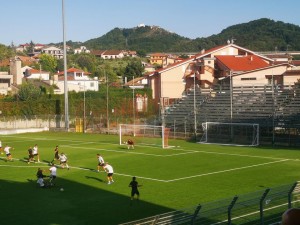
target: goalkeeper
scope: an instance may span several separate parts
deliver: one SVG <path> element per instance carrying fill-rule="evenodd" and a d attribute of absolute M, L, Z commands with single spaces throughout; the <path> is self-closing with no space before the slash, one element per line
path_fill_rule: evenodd
<path fill-rule="evenodd" d="M 127 145 L 128 149 L 131 149 L 129 148 L 134 149 L 134 141 L 130 139 L 127 140 Z"/>

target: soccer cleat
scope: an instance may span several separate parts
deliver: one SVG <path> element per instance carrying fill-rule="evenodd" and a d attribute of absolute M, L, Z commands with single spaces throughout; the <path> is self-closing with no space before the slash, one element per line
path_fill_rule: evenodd
<path fill-rule="evenodd" d="M 112 183 L 110 182 L 106 183 L 109 185 Z"/>

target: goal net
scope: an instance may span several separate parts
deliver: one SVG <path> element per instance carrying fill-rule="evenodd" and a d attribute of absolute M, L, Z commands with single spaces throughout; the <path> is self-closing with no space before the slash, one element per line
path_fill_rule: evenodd
<path fill-rule="evenodd" d="M 249 146 L 259 146 L 259 124 L 243 123 L 228 123 L 210 122 L 206 122 L 202 123 L 203 133 L 200 143 L 222 144 L 226 145 Z"/>
<path fill-rule="evenodd" d="M 163 148 L 165 148 L 169 147 L 168 144 L 169 132 L 169 128 L 165 128 L 164 126 L 144 125 L 124 124 L 120 124 L 119 129 L 119 137 L 120 145 L 125 145 L 128 139 L 132 139 L 136 145 L 142 145 L 159 146 Z"/>

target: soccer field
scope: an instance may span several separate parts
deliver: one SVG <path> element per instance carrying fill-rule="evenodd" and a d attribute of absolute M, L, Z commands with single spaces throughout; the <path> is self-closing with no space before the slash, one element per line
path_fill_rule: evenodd
<path fill-rule="evenodd" d="M 1 155 L 0 166 L 0 189 L 1 203 L 0 210 L 1 224 L 28 225 L 64 225 L 117 224 L 157 214 L 213 201 L 272 187 L 295 182 L 299 179 L 300 163 L 300 152 L 294 149 L 290 149 L 254 147 L 242 147 L 206 145 L 179 140 L 169 140 L 169 144 L 178 147 L 163 149 L 158 147 L 142 146 L 137 142 L 134 150 L 128 150 L 126 146 L 119 146 L 119 136 L 110 135 L 44 132 L 0 136 L 3 148 L 6 144 L 14 148 L 11 152 L 14 162 L 5 162 L 5 155 Z M 54 149 L 56 145 L 68 156 L 70 170 L 59 168 L 55 187 L 44 189 L 37 187 L 36 180 L 37 168 L 49 170 L 49 162 L 54 158 Z M 114 167 L 114 184 L 107 185 L 106 175 L 104 172 L 97 173 L 97 153 L 101 154 L 106 161 Z M 135 201 L 130 206 L 130 190 L 128 186 L 133 176 L 137 176 L 138 183 L 143 185 L 140 189 L 141 196 L 140 201 Z M 41 162 L 28 164 L 26 160 L 28 156 L 27 149 L 38 144 Z M 59 191 L 62 186 L 64 191 Z"/>

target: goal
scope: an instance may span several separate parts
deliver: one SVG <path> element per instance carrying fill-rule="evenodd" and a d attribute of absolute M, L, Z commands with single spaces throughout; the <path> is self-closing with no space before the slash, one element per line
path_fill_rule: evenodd
<path fill-rule="evenodd" d="M 127 140 L 132 138 L 136 145 L 142 145 L 159 146 L 163 148 L 165 148 L 169 147 L 168 145 L 169 131 L 170 129 L 163 126 L 146 125 L 124 124 L 120 124 L 119 127 L 119 139 L 120 145 L 122 145 L 126 144 Z"/>
<path fill-rule="evenodd" d="M 219 144 L 227 145 L 248 146 L 259 146 L 259 124 L 245 123 L 230 123 L 210 122 L 202 123 L 203 133 L 200 143 L 204 143 Z"/>

